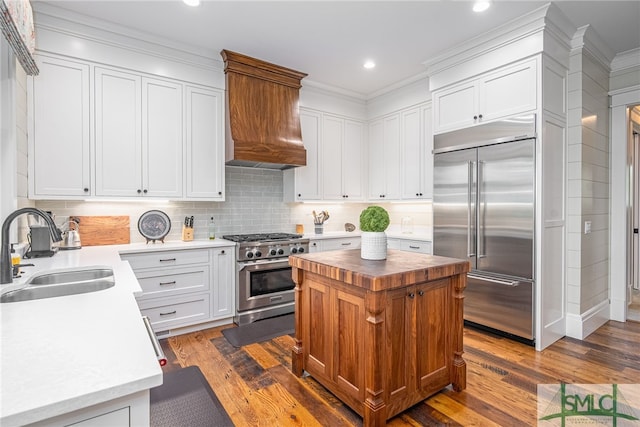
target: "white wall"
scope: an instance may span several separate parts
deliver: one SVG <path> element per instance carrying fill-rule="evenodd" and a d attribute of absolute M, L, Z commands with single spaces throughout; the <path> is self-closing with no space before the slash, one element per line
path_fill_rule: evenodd
<path fill-rule="evenodd" d="M 582 338 L 592 332 L 589 328 L 583 328 L 582 323 L 589 324 L 590 312 L 603 310 L 608 318 L 609 276 L 609 103 L 608 97 L 609 85 L 609 67 L 591 53 L 587 43 L 582 43 L 580 47 L 572 50 L 570 58 L 568 109 L 568 173 L 567 282 L 567 304 L 568 322 L 567 335 Z M 591 222 L 591 233 L 585 234 L 585 222 Z M 594 322 L 595 327 L 599 327 L 602 320 Z"/>

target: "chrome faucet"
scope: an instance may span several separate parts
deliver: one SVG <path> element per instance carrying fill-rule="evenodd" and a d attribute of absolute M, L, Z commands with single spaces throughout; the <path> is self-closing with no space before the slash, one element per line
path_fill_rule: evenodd
<path fill-rule="evenodd" d="M 28 213 L 37 215 L 43 218 L 49 227 L 51 236 L 54 242 L 58 242 L 62 240 L 62 236 L 61 232 L 56 225 L 50 215 L 43 211 L 36 208 L 26 207 L 17 210 L 8 215 L 2 225 L 0 260 L 0 284 L 12 283 L 12 268 L 10 256 L 9 231 L 11 223 L 14 219 L 22 214 Z"/>

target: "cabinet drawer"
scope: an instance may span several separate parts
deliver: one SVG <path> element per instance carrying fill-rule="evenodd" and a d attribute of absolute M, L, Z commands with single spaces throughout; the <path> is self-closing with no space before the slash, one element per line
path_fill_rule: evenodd
<path fill-rule="evenodd" d="M 421 253 L 430 254 L 432 253 L 431 242 L 421 241 L 400 240 L 400 249 L 404 251 L 416 252 Z"/>
<path fill-rule="evenodd" d="M 154 252 L 130 254 L 123 254 L 121 258 L 129 262 L 134 271 L 140 269 L 159 267 L 165 267 L 204 263 L 209 263 L 209 250 L 191 250 L 169 251 Z"/>
<path fill-rule="evenodd" d="M 137 272 L 136 276 L 140 285 L 143 290 L 143 295 L 137 298 L 143 299 L 168 296 L 187 293 L 205 292 L 210 290 L 210 269 L 209 265 L 196 266 L 167 269 L 161 269 L 142 271 Z"/>
<path fill-rule="evenodd" d="M 143 316 L 148 316 L 154 331 L 161 331 L 182 326 L 189 325 L 203 321 L 207 321 L 210 317 L 210 293 L 205 293 L 196 295 L 186 295 L 177 297 L 152 299 L 148 300 L 139 300 L 138 304 Z"/>
<path fill-rule="evenodd" d="M 360 237 L 354 237 L 352 238 L 328 239 L 322 241 L 322 250 L 327 251 L 345 249 L 355 249 L 360 247 Z"/>
<path fill-rule="evenodd" d="M 388 249 L 392 249 L 419 253 L 432 254 L 432 244 L 430 241 L 412 240 L 408 240 L 396 238 L 387 238 L 387 245 Z"/>

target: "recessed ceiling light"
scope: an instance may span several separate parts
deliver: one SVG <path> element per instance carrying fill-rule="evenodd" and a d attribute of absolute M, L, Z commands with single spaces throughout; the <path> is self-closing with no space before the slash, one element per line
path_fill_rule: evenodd
<path fill-rule="evenodd" d="M 195 7 L 200 5 L 200 0 L 183 0 L 184 3 L 189 6 Z"/>
<path fill-rule="evenodd" d="M 375 62 L 371 61 L 373 60 L 368 60 L 362 65 L 367 69 L 371 69 L 375 67 Z"/>
<path fill-rule="evenodd" d="M 476 12 L 482 12 L 486 10 L 490 7 L 491 3 L 490 1 L 483 0 L 479 0 L 474 3 L 473 7 L 473 11 Z"/>

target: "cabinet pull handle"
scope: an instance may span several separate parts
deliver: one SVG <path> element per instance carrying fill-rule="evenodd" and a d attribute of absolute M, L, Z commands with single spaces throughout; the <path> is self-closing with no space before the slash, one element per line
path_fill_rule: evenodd
<path fill-rule="evenodd" d="M 351 245 L 352 242 L 344 242 L 340 244 L 343 246 L 347 246 Z"/>
<path fill-rule="evenodd" d="M 169 259 L 161 259 L 158 261 L 163 262 L 175 262 L 176 260 L 176 258 L 171 258 Z"/>
<path fill-rule="evenodd" d="M 422 290 L 421 290 L 418 292 L 419 296 L 423 296 L 425 292 Z"/>
<path fill-rule="evenodd" d="M 414 249 L 420 249 L 420 246 L 417 246 L 409 245 L 409 248 Z"/>
<path fill-rule="evenodd" d="M 415 293 L 411 292 L 412 293 L 409 293 L 408 297 L 411 299 L 415 298 Z"/>
<path fill-rule="evenodd" d="M 176 314 L 177 312 L 175 309 L 174 311 L 165 313 L 160 313 L 160 316 L 164 316 L 169 315 Z"/>
<path fill-rule="evenodd" d="M 172 281 L 168 282 L 159 282 L 160 287 L 161 286 L 168 285 L 172 285 L 176 284 L 176 281 Z"/>

